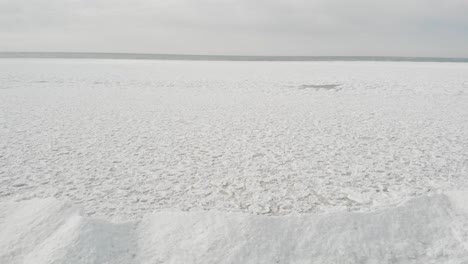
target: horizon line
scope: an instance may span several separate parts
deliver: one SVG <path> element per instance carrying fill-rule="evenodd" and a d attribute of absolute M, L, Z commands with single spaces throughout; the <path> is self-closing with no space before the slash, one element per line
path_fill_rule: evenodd
<path fill-rule="evenodd" d="M 389 56 L 359 55 L 355 56 L 351 55 L 228 55 L 172 54 L 146 53 L 105 52 L 54 52 L 32 51 L 0 51 L 0 58 L 46 58 L 55 59 L 123 59 L 146 60 L 179 60 L 234 61 L 341 61 L 399 61 L 422 62 L 468 62 L 468 58 L 464 57 L 437 57 L 415 56 Z"/>

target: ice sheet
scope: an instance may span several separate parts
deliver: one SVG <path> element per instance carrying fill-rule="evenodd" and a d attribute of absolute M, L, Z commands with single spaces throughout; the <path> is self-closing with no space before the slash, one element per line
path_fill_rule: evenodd
<path fill-rule="evenodd" d="M 37 59 L 0 59 L 0 201 L 14 201 L 45 197 L 64 199 L 83 208 L 86 214 L 115 221 L 140 219 L 149 212 L 176 209 L 187 211 L 214 209 L 221 211 L 273 215 L 341 211 L 370 211 L 390 206 L 423 194 L 466 187 L 468 158 L 468 63 L 379 62 L 236 62 Z M 339 84 L 338 89 L 300 89 L 305 86 Z"/>

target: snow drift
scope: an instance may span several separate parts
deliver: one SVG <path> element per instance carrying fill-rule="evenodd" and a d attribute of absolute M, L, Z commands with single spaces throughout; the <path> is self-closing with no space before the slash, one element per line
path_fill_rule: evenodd
<path fill-rule="evenodd" d="M 445 194 L 430 195 L 414 199 L 399 206 L 368 213 L 340 213 L 316 215 L 266 216 L 212 211 L 190 212 L 160 212 L 149 215 L 140 221 L 128 223 L 112 223 L 83 216 L 77 208 L 53 199 L 0 203 L 0 263 L 206 263 L 462 263 L 468 260 L 468 193 L 453 192 Z"/>

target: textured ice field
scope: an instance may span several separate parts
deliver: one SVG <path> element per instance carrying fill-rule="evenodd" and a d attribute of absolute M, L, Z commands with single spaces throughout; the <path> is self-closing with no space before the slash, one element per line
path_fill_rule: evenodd
<path fill-rule="evenodd" d="M 468 180 L 468 63 L 376 62 L 231 62 L 29 59 L 0 59 L 0 202 L 52 197 L 80 206 L 86 214 L 117 221 L 140 219 L 147 213 L 168 210 L 190 210 L 215 209 L 223 211 L 273 215 L 338 211 L 373 211 L 378 208 L 392 206 L 416 196 L 441 190 L 464 189 Z"/>

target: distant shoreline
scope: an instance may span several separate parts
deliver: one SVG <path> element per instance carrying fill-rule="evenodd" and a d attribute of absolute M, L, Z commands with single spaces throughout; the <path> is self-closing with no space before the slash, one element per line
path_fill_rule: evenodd
<path fill-rule="evenodd" d="M 0 58 L 34 58 L 57 59 L 121 59 L 144 60 L 180 60 L 203 61 L 375 61 L 404 62 L 455 62 L 468 63 L 468 58 L 454 58 L 432 57 L 410 57 L 376 56 L 251 56 L 217 55 L 194 55 L 172 54 L 155 54 L 133 53 L 98 53 L 64 52 L 0 52 Z"/>

